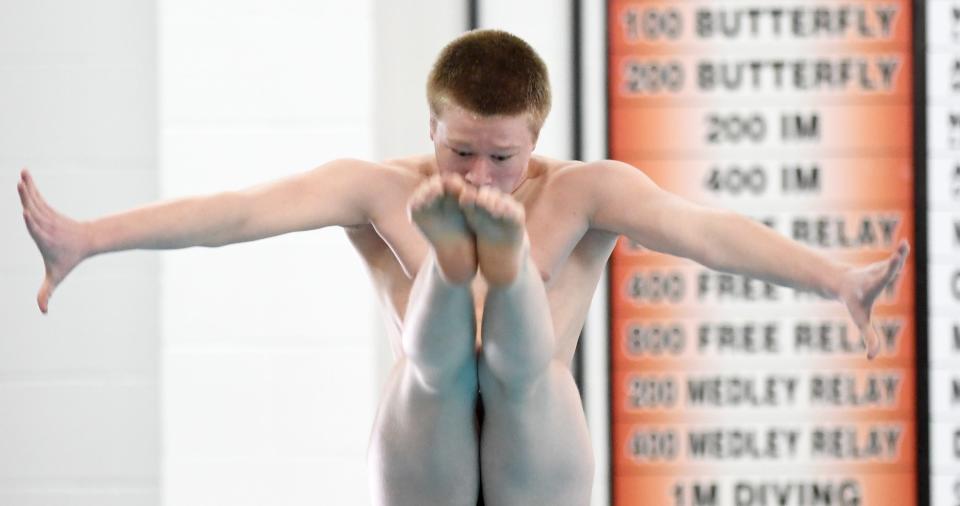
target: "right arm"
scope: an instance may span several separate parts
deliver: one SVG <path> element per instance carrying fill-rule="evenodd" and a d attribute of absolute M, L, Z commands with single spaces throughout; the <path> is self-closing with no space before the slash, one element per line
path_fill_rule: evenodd
<path fill-rule="evenodd" d="M 336 160 L 308 171 L 241 190 L 223 192 L 210 195 L 189 197 L 156 203 L 83 223 L 90 239 L 90 255 L 130 249 L 175 249 L 196 246 L 214 247 L 260 239 L 292 232 L 332 226 L 351 226 L 369 223 L 369 189 L 375 182 L 378 165 L 356 160 Z"/>
<path fill-rule="evenodd" d="M 379 188 L 391 181 L 383 175 L 390 170 L 372 163 L 353 160 L 335 160 L 312 170 L 242 190 L 164 201 L 84 222 L 75 221 L 57 212 L 44 201 L 29 173 L 23 170 L 18 186 L 25 222 L 43 257 L 47 274 L 37 298 L 41 311 L 46 312 L 50 293 L 73 268 L 83 260 L 97 254 L 132 249 L 172 249 L 199 246 L 211 247 L 254 240 L 287 233 L 335 225 L 348 226 L 370 223 Z"/>

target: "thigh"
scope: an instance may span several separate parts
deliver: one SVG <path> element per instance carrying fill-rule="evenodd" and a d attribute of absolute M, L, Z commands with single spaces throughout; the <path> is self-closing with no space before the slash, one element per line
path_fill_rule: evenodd
<path fill-rule="evenodd" d="M 416 375 L 413 369 L 402 358 L 393 370 L 378 411 L 372 432 L 368 454 L 370 486 L 374 504 L 404 506 L 455 505 L 476 506 L 479 491 L 478 433 L 476 415 L 477 389 L 475 365 L 467 368 L 443 389 L 426 389 Z"/>
<path fill-rule="evenodd" d="M 489 506 L 505 506 L 539 504 L 583 506 L 589 504 L 594 468 L 593 455 L 579 393 L 569 369 L 555 360 L 543 376 L 523 392 L 502 388 L 500 382 L 492 376 L 481 357 L 478 365 L 479 381 L 485 414 L 480 441 L 480 454 L 483 494 Z"/>

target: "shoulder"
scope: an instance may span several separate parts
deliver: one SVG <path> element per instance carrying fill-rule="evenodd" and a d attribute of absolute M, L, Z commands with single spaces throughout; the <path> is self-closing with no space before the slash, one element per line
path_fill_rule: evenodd
<path fill-rule="evenodd" d="M 564 164 L 556 171 L 556 175 L 572 180 L 581 180 L 594 179 L 605 176 L 610 176 L 614 177 L 626 175 L 634 175 L 640 172 L 639 169 L 627 163 L 615 160 L 604 159 L 600 160 L 585 162 L 575 161 L 568 162 Z"/>
<path fill-rule="evenodd" d="M 341 209 L 354 210 L 356 214 L 363 218 L 351 218 L 352 222 L 370 222 L 380 218 L 386 214 L 395 213 L 397 209 L 405 205 L 410 195 L 419 184 L 423 177 L 408 164 L 378 162 L 349 158 L 342 158 L 332 160 L 290 179 L 286 184 L 291 190 L 290 195 L 300 196 L 320 205 L 332 205 Z"/>
<path fill-rule="evenodd" d="M 385 169 L 395 171 L 416 179 L 421 180 L 426 178 L 437 172 L 434 156 L 431 154 L 423 154 L 387 159 L 377 163 Z"/>
<path fill-rule="evenodd" d="M 570 211 L 584 216 L 590 227 L 619 233 L 622 228 L 619 223 L 629 215 L 644 215 L 650 205 L 656 205 L 663 193 L 657 185 L 637 167 L 620 161 L 612 160 L 597 160 L 599 161 L 569 163 L 561 166 L 550 177 L 551 182 L 547 185 L 551 199 Z"/>
<path fill-rule="evenodd" d="M 414 185 L 425 177 L 416 166 L 414 157 L 409 158 L 389 160 L 380 162 L 349 158 L 338 159 L 315 169 L 321 172 L 326 165 L 334 166 L 340 171 L 349 173 L 370 184 L 376 185 L 381 182 L 388 183 L 406 182 Z"/>
<path fill-rule="evenodd" d="M 409 159 L 403 159 L 378 162 L 349 158 L 340 158 L 317 167 L 311 171 L 307 183 L 324 188 L 334 188 L 346 192 L 362 200 L 373 199 L 390 201 L 392 197 L 405 199 L 425 177 Z"/>
<path fill-rule="evenodd" d="M 652 180 L 639 169 L 629 164 L 615 160 L 599 160 L 587 162 L 568 162 L 557 166 L 550 178 L 551 184 L 556 190 L 565 192 L 574 191 L 585 197 L 606 198 L 612 193 L 616 193 L 626 189 L 653 184 Z"/>

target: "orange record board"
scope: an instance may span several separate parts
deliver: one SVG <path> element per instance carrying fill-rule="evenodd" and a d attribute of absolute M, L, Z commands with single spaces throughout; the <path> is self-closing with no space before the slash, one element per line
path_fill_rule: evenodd
<path fill-rule="evenodd" d="M 790 505 L 825 504 L 916 505 L 917 498 L 916 274 L 909 263 L 875 307 L 874 320 L 882 351 L 874 361 L 867 361 L 859 332 L 839 302 L 759 280 L 711 270 L 692 261 L 652 252 L 624 237 L 612 254 L 610 273 L 611 492 L 613 505 Z M 837 261 L 864 264 L 886 258 L 902 240 L 915 242 L 914 157 L 913 8 L 908 1 L 611 0 L 608 4 L 608 105 L 610 156 L 639 168 L 661 187 L 703 206 L 733 210 Z"/>

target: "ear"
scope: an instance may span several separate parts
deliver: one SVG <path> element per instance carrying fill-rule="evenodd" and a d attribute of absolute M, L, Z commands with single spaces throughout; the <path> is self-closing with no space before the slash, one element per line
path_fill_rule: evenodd
<path fill-rule="evenodd" d="M 435 115 L 431 114 L 430 118 L 429 127 L 429 136 L 431 141 L 434 141 L 434 138 L 437 126 L 437 119 Z"/>
<path fill-rule="evenodd" d="M 532 136 L 532 146 L 531 151 L 535 150 L 538 142 L 540 133 L 542 128 L 542 123 L 538 124 L 535 124 L 531 122 L 530 129 Z"/>

